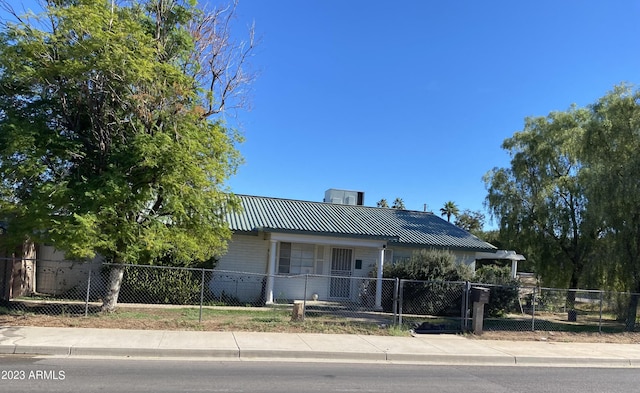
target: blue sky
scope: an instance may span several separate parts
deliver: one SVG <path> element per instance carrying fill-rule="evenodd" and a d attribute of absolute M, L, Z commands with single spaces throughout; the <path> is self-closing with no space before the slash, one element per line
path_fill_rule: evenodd
<path fill-rule="evenodd" d="M 374 205 L 379 199 L 403 198 L 408 209 L 438 211 L 446 201 L 453 200 L 461 209 L 484 210 L 483 203 L 487 193 L 481 177 L 492 168 L 509 166 L 509 156 L 501 147 L 502 141 L 522 129 L 526 116 L 544 116 L 554 110 L 566 110 L 572 103 L 585 107 L 621 82 L 640 83 L 640 2 L 628 0 L 598 1 L 445 1 L 407 0 L 395 2 L 372 0 L 272 0 L 240 0 L 237 33 L 254 20 L 261 43 L 251 64 L 260 74 L 252 89 L 252 111 L 239 114 L 246 142 L 239 147 L 246 162 L 229 184 L 235 193 L 321 201 L 326 189 L 336 188 L 365 191 L 365 205 Z"/>
<path fill-rule="evenodd" d="M 566 110 L 571 104 L 588 105 L 622 82 L 640 84 L 640 2 L 633 0 L 583 1 L 573 0 L 499 1 L 349 0 L 240 0 L 234 32 L 240 36 L 253 21 L 260 41 L 251 65 L 260 74 L 251 90 L 252 111 L 237 114 L 246 141 L 239 148 L 246 162 L 228 184 L 234 193 L 321 201 L 327 188 L 365 191 L 365 205 L 374 206 L 379 199 L 403 198 L 408 209 L 422 210 L 425 203 L 435 213 L 450 199 L 462 209 L 481 210 L 487 193 L 481 177 L 494 167 L 509 167 L 509 157 L 500 144 L 522 128 L 526 116 L 544 116 L 554 110 Z M 494 226 L 487 217 L 486 230 Z"/>

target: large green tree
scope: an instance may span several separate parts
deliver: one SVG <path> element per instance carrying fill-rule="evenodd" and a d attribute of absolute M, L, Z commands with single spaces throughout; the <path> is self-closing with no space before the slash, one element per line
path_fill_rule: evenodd
<path fill-rule="evenodd" d="M 496 168 L 486 174 L 484 179 L 488 190 L 487 205 L 500 224 L 501 240 L 527 253 L 528 259 L 535 263 L 537 271 L 548 285 L 577 288 L 594 241 L 594 235 L 586 216 L 586 199 L 584 187 L 580 180 L 580 174 L 583 166 L 579 156 L 584 130 L 590 119 L 590 111 L 573 107 L 565 112 L 553 112 L 545 117 L 526 118 L 523 130 L 504 141 L 503 147 L 511 156 L 511 168 Z M 569 295 L 567 301 L 569 307 L 573 306 L 573 296 Z"/>
<path fill-rule="evenodd" d="M 465 209 L 463 212 L 458 214 L 454 222 L 455 225 L 477 236 L 481 236 L 484 224 L 485 218 L 484 214 L 479 211 L 472 211 L 469 209 Z"/>
<path fill-rule="evenodd" d="M 222 215 L 236 205 L 223 186 L 241 161 L 236 147 L 239 136 L 212 116 L 229 104 L 236 88 L 246 81 L 241 68 L 251 46 L 240 48 L 234 61 L 228 45 L 221 47 L 219 41 L 230 40 L 219 27 L 228 21 L 222 11 L 201 12 L 192 1 L 174 0 L 111 1 L 100 0 L 48 0 L 42 16 L 23 16 L 4 24 L 0 36 L 0 218 L 6 221 L 14 241 L 27 238 L 51 244 L 74 258 L 89 258 L 99 254 L 112 263 L 152 263 L 159 260 L 202 261 L 223 252 L 230 233 Z M 115 309 L 124 268 L 112 268 L 103 310 Z"/>
<path fill-rule="evenodd" d="M 627 320 L 627 330 L 633 330 L 635 326 L 640 286 L 640 92 L 627 85 L 622 85 L 617 87 L 592 106 L 593 119 L 588 128 L 583 143 L 585 161 L 589 168 L 583 181 L 587 187 L 589 202 L 589 213 L 603 228 L 600 239 L 605 248 L 608 271 L 615 273 L 615 281 L 627 290 L 637 294 L 630 297 Z"/>

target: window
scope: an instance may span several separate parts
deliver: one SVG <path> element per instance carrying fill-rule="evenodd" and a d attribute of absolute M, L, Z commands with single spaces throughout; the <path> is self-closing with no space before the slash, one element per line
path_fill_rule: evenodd
<path fill-rule="evenodd" d="M 291 262 L 290 264 L 291 254 L 291 243 L 280 243 L 279 246 L 278 274 L 290 274 L 290 268 Z"/>
<path fill-rule="evenodd" d="M 281 242 L 279 247 L 278 270 L 278 274 L 310 274 L 314 273 L 314 269 L 316 256 L 316 249 L 315 245 L 311 244 Z"/>

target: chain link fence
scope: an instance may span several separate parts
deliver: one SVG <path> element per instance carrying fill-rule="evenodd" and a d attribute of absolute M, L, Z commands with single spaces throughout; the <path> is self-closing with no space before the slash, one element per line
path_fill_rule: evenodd
<path fill-rule="evenodd" d="M 446 332 L 466 330 L 468 302 L 468 283 L 463 282 L 430 281 L 408 280 L 400 280 L 399 286 L 398 307 L 399 311 L 398 324 L 412 326 L 417 332 Z"/>
<path fill-rule="evenodd" d="M 200 310 L 190 315 L 201 322 L 203 317 L 202 310 L 211 307 L 268 307 L 301 312 L 298 319 L 319 318 L 335 323 L 366 323 L 389 326 L 394 325 L 427 333 L 460 332 L 470 330 L 472 317 L 471 288 L 478 287 L 490 289 L 489 301 L 484 307 L 484 330 L 533 331 L 618 332 L 637 328 L 636 320 L 628 325 L 629 308 L 637 294 L 591 290 L 574 290 L 534 287 L 503 286 L 466 282 L 426 281 L 343 276 L 303 275 L 269 275 L 209 269 L 154 266 L 125 265 L 118 303 L 123 307 L 139 307 L 176 306 Z M 96 262 L 53 261 L 37 260 L 38 269 L 25 265 L 16 272 L 13 260 L 0 260 L 0 272 L 4 277 L 1 288 L 5 301 L 0 314 L 18 311 L 48 315 L 87 316 L 100 311 L 112 265 Z M 267 296 L 270 278 L 274 289 L 271 295 Z"/>

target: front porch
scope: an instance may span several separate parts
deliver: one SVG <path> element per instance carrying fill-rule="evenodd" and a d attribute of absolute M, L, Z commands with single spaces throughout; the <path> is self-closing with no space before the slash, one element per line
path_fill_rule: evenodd
<path fill-rule="evenodd" d="M 273 304 L 276 299 L 342 301 L 361 302 L 364 295 L 363 283 L 374 278 L 382 279 L 382 269 L 386 254 L 386 240 L 370 239 L 353 239 L 281 233 L 270 233 L 267 269 L 267 279 L 265 289 L 265 305 Z M 381 280 L 375 280 L 376 289 L 373 299 L 374 307 L 381 308 Z M 366 284 L 366 291 L 372 292 L 370 285 Z M 376 277 L 370 277 L 372 271 L 376 271 Z"/>

